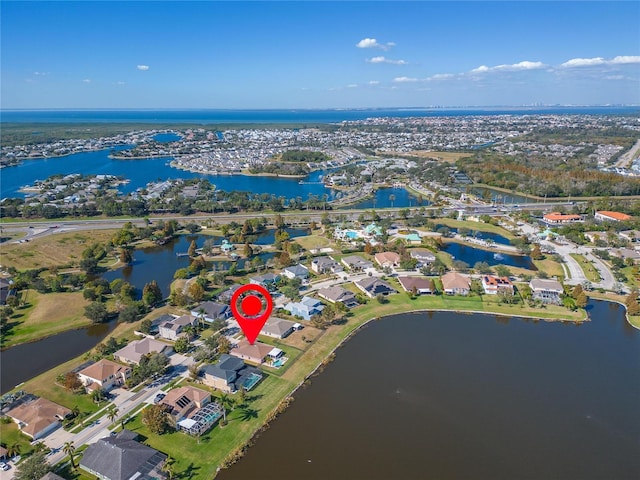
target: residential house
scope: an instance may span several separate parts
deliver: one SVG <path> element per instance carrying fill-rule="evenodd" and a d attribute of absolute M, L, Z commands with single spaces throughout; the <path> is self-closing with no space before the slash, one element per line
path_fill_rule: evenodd
<path fill-rule="evenodd" d="M 107 392 L 113 388 L 123 385 L 130 376 L 132 371 L 130 367 L 106 359 L 102 359 L 79 371 L 78 376 L 88 391 L 101 390 Z"/>
<path fill-rule="evenodd" d="M 306 320 L 310 320 L 313 315 L 321 313 L 325 306 L 320 301 L 311 297 L 305 296 L 298 302 L 290 302 L 284 306 L 284 309 L 288 311 L 292 315 L 301 317 Z"/>
<path fill-rule="evenodd" d="M 225 303 L 229 304 L 233 295 L 242 285 L 238 284 L 233 284 L 232 286 L 218 295 L 218 300 Z"/>
<path fill-rule="evenodd" d="M 351 271 L 355 272 L 373 270 L 373 263 L 357 255 L 350 255 L 342 258 L 341 262 Z"/>
<path fill-rule="evenodd" d="M 483 288 L 485 293 L 491 295 L 495 295 L 501 292 L 514 294 L 514 288 L 512 283 L 508 277 L 499 277 L 491 275 L 483 275 L 481 278 Z"/>
<path fill-rule="evenodd" d="M 232 313 L 230 307 L 224 304 L 210 301 L 206 301 L 198 305 L 189 312 L 198 320 L 201 318 L 210 323 L 214 322 L 216 320 L 225 320 L 230 317 Z M 229 296 L 229 303 L 231 299 Z"/>
<path fill-rule="evenodd" d="M 222 354 L 216 364 L 212 365 L 207 365 L 202 369 L 203 383 L 211 387 L 222 391 L 226 393 L 233 393 L 243 386 L 247 391 L 256 384 L 256 379 L 262 378 L 262 374 L 259 369 L 246 365 L 242 359 L 228 354 Z"/>
<path fill-rule="evenodd" d="M 435 254 L 431 251 L 427 249 L 423 248 L 413 248 L 409 250 L 409 255 L 418 262 L 417 266 L 420 267 L 433 263 L 436 259 Z"/>
<path fill-rule="evenodd" d="M 308 268 L 300 264 L 298 264 L 293 266 L 287 267 L 282 270 L 282 274 L 289 279 L 293 279 L 297 278 L 303 281 L 309 277 L 309 272 Z"/>
<path fill-rule="evenodd" d="M 618 233 L 620 237 L 621 238 L 628 241 L 632 243 L 640 243 L 640 231 L 636 230 L 625 230 L 627 231 L 622 231 Z"/>
<path fill-rule="evenodd" d="M 159 325 L 159 333 L 160 337 L 168 340 L 175 341 L 179 338 L 188 334 L 184 331 L 188 326 L 195 327 L 198 323 L 198 318 L 192 315 L 185 315 L 178 317 L 173 317 L 172 320 L 166 321 L 163 324 Z"/>
<path fill-rule="evenodd" d="M 223 239 L 221 244 L 220 247 L 221 252 L 224 253 L 228 254 L 234 250 L 235 248 L 227 239 Z"/>
<path fill-rule="evenodd" d="M 52 472 L 47 472 L 44 476 L 39 479 L 41 480 L 65 480 L 64 478 Z"/>
<path fill-rule="evenodd" d="M 374 255 L 375 260 L 382 268 L 387 267 L 392 268 L 397 267 L 400 263 L 401 258 L 399 254 L 395 252 L 379 252 Z"/>
<path fill-rule="evenodd" d="M 192 413 L 202 408 L 211 401 L 211 396 L 209 392 L 190 386 L 185 386 L 171 389 L 162 400 L 160 404 L 174 419 L 176 423 L 185 418 L 190 417 Z"/>
<path fill-rule="evenodd" d="M 281 339 L 285 338 L 296 330 L 300 325 L 294 322 L 276 317 L 270 317 L 262 328 L 260 334 L 271 337 Z"/>
<path fill-rule="evenodd" d="M 262 275 L 258 275 L 250 278 L 248 283 L 259 285 L 267 289 L 267 290 L 271 290 L 275 288 L 277 284 L 280 280 L 280 276 L 277 274 L 268 272 Z"/>
<path fill-rule="evenodd" d="M 155 352 L 163 353 L 168 356 L 172 351 L 172 348 L 167 344 L 151 338 L 145 338 L 140 340 L 131 342 L 123 348 L 113 353 L 113 355 L 115 360 L 125 363 L 138 365 L 143 356 Z"/>
<path fill-rule="evenodd" d="M 252 345 L 246 340 L 241 340 L 235 348 L 231 349 L 230 355 L 258 364 L 265 363 L 269 359 L 277 358 L 278 356 L 282 355 L 282 350 L 266 344 L 257 341 Z"/>
<path fill-rule="evenodd" d="M 634 263 L 638 263 L 640 260 L 640 252 L 632 249 L 626 248 L 619 248 L 617 249 L 611 249 L 609 253 L 614 256 L 621 258 L 624 260 L 631 259 Z"/>
<path fill-rule="evenodd" d="M 612 211 L 596 211 L 594 217 L 596 221 L 611 221 L 616 222 L 632 220 L 631 216 L 623 213 Z"/>
<path fill-rule="evenodd" d="M 529 284 L 532 292 L 532 297 L 537 300 L 541 300 L 543 303 L 550 304 L 561 304 L 561 295 L 564 291 L 562 284 L 556 280 L 548 279 L 532 279 Z"/>
<path fill-rule="evenodd" d="M 433 281 L 429 279 L 423 277 L 411 276 L 399 276 L 398 280 L 404 290 L 408 292 L 415 292 L 419 294 L 431 294 L 435 293 L 435 289 Z"/>
<path fill-rule="evenodd" d="M 355 282 L 356 287 L 363 291 L 367 296 L 371 297 L 375 297 L 379 294 L 386 295 L 392 294 L 397 292 L 391 285 L 377 277 L 368 277 Z"/>
<path fill-rule="evenodd" d="M 112 436 L 99 439 L 96 443 L 90 444 L 83 454 L 79 467 L 102 480 L 143 480 L 166 479 L 162 467 L 167 459 L 166 455 L 152 448 L 137 441 L 138 434 L 125 429 Z"/>
<path fill-rule="evenodd" d="M 69 409 L 41 397 L 37 398 L 32 397 L 8 411 L 6 415 L 18 424 L 19 429 L 26 435 L 35 440 L 39 439 L 47 435 L 60 426 L 62 420 L 73 412 Z"/>
<path fill-rule="evenodd" d="M 318 274 L 333 273 L 338 273 L 343 271 L 343 267 L 336 261 L 332 257 L 328 256 L 324 256 L 320 257 L 312 258 L 311 264 L 311 268 L 314 272 Z"/>
<path fill-rule="evenodd" d="M 589 240 L 589 242 L 594 243 L 599 240 L 607 241 L 608 235 L 608 233 L 604 231 L 591 231 L 587 232 L 584 232 L 583 236 Z"/>
<path fill-rule="evenodd" d="M 547 224 L 552 225 L 567 224 L 572 223 L 584 221 L 583 220 L 582 216 L 575 214 L 563 214 L 559 212 L 551 212 L 553 213 L 544 214 L 542 221 Z"/>
<path fill-rule="evenodd" d="M 469 295 L 470 291 L 471 281 L 468 276 L 454 272 L 449 272 L 444 275 L 441 278 L 444 293 L 451 295 Z"/>
<path fill-rule="evenodd" d="M 353 308 L 359 304 L 354 293 L 342 287 L 338 286 L 333 286 L 329 287 L 323 288 L 317 291 L 318 296 L 332 303 L 336 303 L 339 302 L 344 304 L 348 308 Z"/>

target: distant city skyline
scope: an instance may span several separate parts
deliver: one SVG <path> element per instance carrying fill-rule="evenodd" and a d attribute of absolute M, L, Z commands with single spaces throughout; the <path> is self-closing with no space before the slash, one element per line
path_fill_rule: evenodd
<path fill-rule="evenodd" d="M 5 109 L 303 109 L 487 106 L 640 104 L 640 2 L 486 2 L 482 1 L 460 2 L 278 2 L 152 1 L 130 2 L 58 1 L 42 2 L 3 0 L 0 6 L 1 70 L 0 108 Z"/>

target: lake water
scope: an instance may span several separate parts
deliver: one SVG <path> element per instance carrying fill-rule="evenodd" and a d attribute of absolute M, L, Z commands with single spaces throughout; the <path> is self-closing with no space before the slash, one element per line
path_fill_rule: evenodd
<path fill-rule="evenodd" d="M 593 321 L 580 326 L 455 313 L 417 313 L 392 316 L 372 323 L 337 351 L 337 357 L 306 389 L 296 392 L 293 405 L 262 434 L 244 458 L 215 478 L 222 480 L 243 480 L 252 478 L 357 480 L 420 479 L 549 479 L 576 480 L 603 479 L 630 480 L 640 478 L 639 440 L 640 436 L 640 333 L 625 322 L 622 306 L 590 300 L 589 309 Z"/>
<path fill-rule="evenodd" d="M 476 262 L 485 262 L 492 266 L 501 264 L 503 265 L 523 268 L 531 270 L 537 270 L 530 257 L 528 256 L 494 252 L 464 244 L 453 242 L 445 243 L 443 250 L 453 256 L 454 260 L 461 260 L 473 267 Z"/>
<path fill-rule="evenodd" d="M 94 325 L 90 327 L 68 331 L 34 342 L 12 347 L 1 352 L 0 373 L 0 395 L 12 389 L 18 384 L 44 372 L 53 367 L 63 363 L 86 352 L 102 341 L 116 327 L 116 321 Z"/>
<path fill-rule="evenodd" d="M 196 243 L 197 248 L 201 248 L 206 240 L 212 239 L 215 245 L 221 245 L 222 237 L 202 235 L 181 235 L 164 245 L 135 250 L 133 254 L 134 261 L 131 265 L 118 269 L 106 272 L 101 276 L 110 282 L 118 278 L 125 280 L 135 287 L 137 295 L 141 297 L 143 286 L 155 279 L 165 298 L 169 296 L 171 283 L 176 270 L 188 267 L 190 263 L 189 257 L 175 255 L 179 253 L 186 253 L 193 239 Z M 228 270 L 234 262 L 239 270 L 244 268 L 246 259 L 242 258 L 235 262 L 220 260 L 213 261 L 217 270 Z M 269 245 L 273 243 L 275 230 L 269 229 L 259 235 L 255 243 L 259 245 Z M 306 229 L 286 229 L 292 239 L 307 234 Z M 263 252 L 255 256 L 260 257 L 265 263 L 275 256 L 275 252 Z"/>

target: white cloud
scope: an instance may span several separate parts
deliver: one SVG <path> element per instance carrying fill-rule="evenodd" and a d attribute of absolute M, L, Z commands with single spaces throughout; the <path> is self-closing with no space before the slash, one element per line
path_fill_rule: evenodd
<path fill-rule="evenodd" d="M 150 67 L 147 65 L 137 65 L 137 69 L 143 71 L 145 71 L 149 70 Z"/>
<path fill-rule="evenodd" d="M 490 68 L 484 65 L 482 65 L 470 71 L 473 73 L 480 73 L 487 72 L 491 69 Z"/>
<path fill-rule="evenodd" d="M 605 60 L 601 57 L 597 57 L 593 58 L 575 58 L 561 64 L 560 67 L 567 68 L 581 67 L 602 65 L 605 64 Z"/>
<path fill-rule="evenodd" d="M 85 83 L 91 83 L 91 79 L 83 79 L 82 82 Z"/>
<path fill-rule="evenodd" d="M 33 75 L 38 76 L 44 76 L 49 75 L 49 72 L 42 72 L 37 71 L 33 72 Z"/>
<path fill-rule="evenodd" d="M 347 85 L 347 88 L 357 88 L 358 86 L 358 84 L 351 84 Z"/>
<path fill-rule="evenodd" d="M 397 77 L 393 79 L 394 82 L 399 83 L 406 83 L 417 82 L 418 80 L 419 79 L 415 78 L 403 76 L 401 77 Z"/>
<path fill-rule="evenodd" d="M 512 64 L 503 64 L 491 67 L 485 66 L 487 65 L 482 65 L 472 70 L 471 69 L 471 73 L 484 73 L 494 71 L 514 71 L 531 70 L 543 68 L 546 66 L 541 62 L 522 61 L 518 63 Z"/>
<path fill-rule="evenodd" d="M 117 80 L 116 85 L 124 85 L 127 83 L 123 81 L 118 81 Z"/>
<path fill-rule="evenodd" d="M 396 45 L 394 42 L 388 42 L 385 44 L 378 43 L 375 38 L 365 38 L 357 42 L 356 47 L 361 48 L 375 48 L 380 49 L 386 51 Z"/>
<path fill-rule="evenodd" d="M 376 64 L 379 63 L 383 63 L 399 65 L 405 65 L 409 63 L 404 60 L 399 60 L 389 59 L 383 56 L 377 56 L 366 60 L 367 62 Z"/>
<path fill-rule="evenodd" d="M 380 82 L 376 80 L 372 80 L 367 83 L 370 85 L 378 85 Z"/>
<path fill-rule="evenodd" d="M 446 73 L 448 74 L 435 74 L 425 79 L 429 81 L 434 80 L 445 80 L 450 79 L 455 77 L 457 75 Z"/>
<path fill-rule="evenodd" d="M 616 56 L 616 57 L 612 59 L 609 63 L 614 64 L 636 64 L 640 63 L 640 56 Z"/>

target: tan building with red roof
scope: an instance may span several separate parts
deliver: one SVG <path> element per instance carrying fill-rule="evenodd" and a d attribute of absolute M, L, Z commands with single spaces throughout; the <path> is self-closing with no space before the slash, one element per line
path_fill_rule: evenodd
<path fill-rule="evenodd" d="M 399 254 L 395 252 L 381 252 L 375 254 L 375 261 L 382 267 L 386 266 L 391 268 L 399 265 L 401 258 Z"/>
<path fill-rule="evenodd" d="M 612 211 L 597 211 L 594 216 L 595 220 L 604 221 L 613 221 L 618 222 L 631 220 L 632 218 L 631 216 L 623 213 Z"/>
<path fill-rule="evenodd" d="M 557 212 L 551 212 L 553 213 L 543 214 L 543 221 L 550 225 L 565 224 L 579 222 L 583 221 L 582 215 L 572 214 L 564 214 Z"/>
<path fill-rule="evenodd" d="M 130 367 L 106 359 L 102 359 L 78 372 L 78 376 L 88 391 L 93 391 L 99 389 L 108 391 L 117 386 L 123 385 L 130 376 L 132 371 Z"/>
<path fill-rule="evenodd" d="M 468 276 L 454 272 L 449 272 L 441 277 L 442 286 L 445 294 L 454 295 L 468 295 L 470 291 L 471 280 Z"/>
<path fill-rule="evenodd" d="M 211 401 L 211 396 L 209 392 L 190 386 L 185 386 L 172 389 L 166 395 L 160 404 L 178 421 L 189 416 L 196 411 L 203 407 Z"/>
<path fill-rule="evenodd" d="M 282 351 L 272 346 L 256 341 L 252 346 L 248 341 L 244 340 L 239 343 L 237 347 L 230 350 L 230 355 L 255 363 L 260 364 L 264 363 L 269 356 L 276 356 L 282 353 Z"/>
<path fill-rule="evenodd" d="M 72 413 L 70 409 L 59 405 L 44 398 L 37 398 L 30 401 L 23 403 L 7 412 L 7 416 L 11 418 L 16 422 L 23 433 L 35 440 L 45 436 L 60 426 L 61 422 L 64 418 Z"/>

